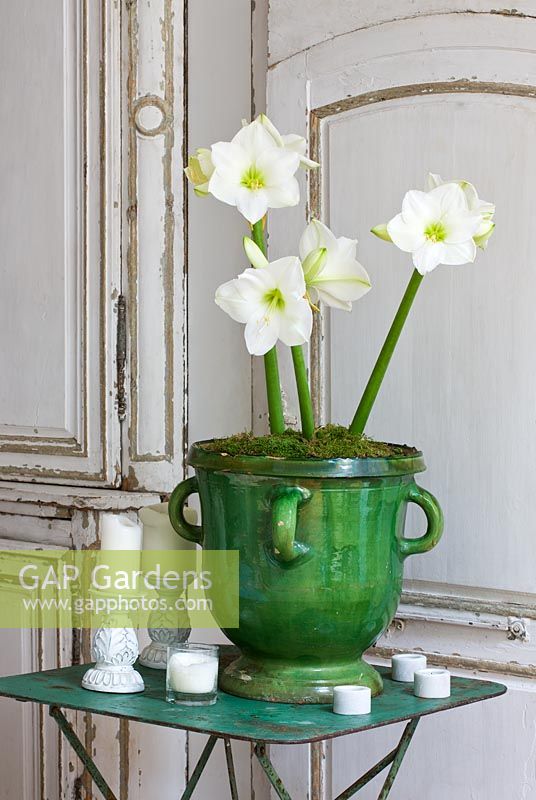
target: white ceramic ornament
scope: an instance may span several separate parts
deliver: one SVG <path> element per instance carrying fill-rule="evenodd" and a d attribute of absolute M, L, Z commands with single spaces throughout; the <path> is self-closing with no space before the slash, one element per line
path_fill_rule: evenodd
<path fill-rule="evenodd" d="M 371 690 L 369 687 L 350 685 L 344 686 L 335 686 L 333 692 L 333 712 L 337 714 L 346 715 L 356 715 L 369 714 L 371 710 Z"/>

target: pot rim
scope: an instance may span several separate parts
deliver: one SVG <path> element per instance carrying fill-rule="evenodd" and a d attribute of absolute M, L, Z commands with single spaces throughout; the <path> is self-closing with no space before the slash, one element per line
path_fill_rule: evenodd
<path fill-rule="evenodd" d="M 425 471 L 426 467 L 423 454 L 419 451 L 410 456 L 318 459 L 288 459 L 271 456 L 233 456 L 206 450 L 202 446 L 215 440 L 203 440 L 190 445 L 187 461 L 191 467 L 225 472 L 269 476 L 325 478 L 374 478 L 412 475 Z"/>

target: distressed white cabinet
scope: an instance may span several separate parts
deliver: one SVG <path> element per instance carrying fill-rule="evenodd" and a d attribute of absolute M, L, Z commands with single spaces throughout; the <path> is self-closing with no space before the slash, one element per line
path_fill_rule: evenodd
<path fill-rule="evenodd" d="M 161 500 L 184 475 L 188 441 L 248 428 L 251 423 L 250 363 L 240 331 L 212 303 L 216 286 L 234 273 L 241 258 L 242 223 L 233 210 L 210 201 L 189 204 L 181 170 L 187 150 L 233 135 L 242 118 L 252 114 L 254 89 L 264 96 L 265 60 L 251 41 L 254 27 L 266 42 L 264 3 L 241 0 L 153 0 L 0 0 L 0 275 L 2 282 L 0 297 L 0 547 L 98 547 L 100 513 L 114 509 L 134 516 L 141 506 Z M 121 800 L 158 796 L 164 800 L 177 797 L 195 760 L 201 737 L 78 714 L 72 721 Z M 96 797 L 74 754 L 62 744 L 42 711 L 0 702 L 0 731 L 7 733 L 0 756 L 0 800 L 49 800 Z M 4 631 L 0 636 L 0 674 L 89 660 L 89 637 Z M 239 748 L 238 778 L 244 794 L 252 786 L 249 748 Z M 209 798 L 218 779 L 215 771 L 207 777 L 203 795 Z M 261 66 L 259 87 L 252 79 L 252 54 Z"/>
<path fill-rule="evenodd" d="M 408 560 L 406 590 L 398 619 L 370 657 L 388 657 L 392 650 L 422 649 L 438 662 L 465 673 L 494 676 L 510 685 L 506 698 L 423 725 L 392 797 L 480 800 L 503 797 L 536 799 L 533 744 L 536 721 L 534 622 L 536 614 L 533 462 L 536 450 L 534 347 L 536 278 L 531 249 L 535 165 L 532 144 L 536 128 L 536 4 L 527 1 L 518 9 L 499 10 L 491 3 L 423 0 L 393 4 L 272 0 L 269 21 L 270 60 L 267 111 L 281 130 L 308 133 L 324 168 L 312 178 L 301 207 L 292 214 L 272 217 L 271 243 L 279 254 L 293 251 L 307 216 L 320 215 L 338 234 L 359 238 L 358 256 L 372 275 L 373 289 L 349 314 L 334 312 L 313 340 L 311 364 L 319 420 L 349 423 L 412 270 L 409 257 L 368 234 L 370 228 L 396 214 L 406 188 L 424 188 L 426 171 L 473 180 L 484 198 L 497 203 L 497 231 L 487 251 L 471 266 L 440 268 L 425 279 L 368 427 L 371 436 L 418 445 L 424 451 L 429 469 L 418 480 L 437 495 L 446 512 L 444 540 L 432 554 Z M 309 786 L 311 800 L 335 795 L 393 739 L 393 732 L 380 731 L 360 739 L 359 754 L 343 741 L 299 761 L 287 753 L 275 755 L 286 770 Z M 412 513 L 408 526 L 416 532 L 424 521 Z M 363 798 L 377 797 L 376 784 Z"/>

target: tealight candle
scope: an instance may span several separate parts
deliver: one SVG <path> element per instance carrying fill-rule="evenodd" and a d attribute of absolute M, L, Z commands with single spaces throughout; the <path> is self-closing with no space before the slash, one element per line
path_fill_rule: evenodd
<path fill-rule="evenodd" d="M 371 690 L 369 687 L 350 685 L 334 687 L 333 694 L 333 712 L 337 714 L 348 715 L 358 715 L 369 714 L 371 711 Z"/>
<path fill-rule="evenodd" d="M 210 705 L 216 702 L 217 697 L 218 659 L 218 647 L 211 645 L 186 643 L 169 646 L 168 652 L 166 691 L 166 697 L 169 702 L 190 705 Z"/>
<path fill-rule="evenodd" d="M 392 674 L 392 680 L 399 682 L 406 682 L 411 683 L 414 679 L 414 675 L 417 670 L 424 670 L 427 666 L 427 660 L 424 655 L 411 653 L 396 654 L 391 658 Z"/>
<path fill-rule="evenodd" d="M 416 671 L 414 677 L 414 693 L 417 697 L 433 699 L 448 698 L 451 693 L 451 678 L 449 670 L 438 668 L 430 668 Z"/>

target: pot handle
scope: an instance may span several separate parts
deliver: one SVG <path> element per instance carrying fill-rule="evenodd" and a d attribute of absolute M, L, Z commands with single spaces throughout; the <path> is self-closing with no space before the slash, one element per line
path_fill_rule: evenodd
<path fill-rule="evenodd" d="M 170 498 L 168 506 L 168 512 L 171 523 L 176 532 L 185 539 L 201 545 L 203 541 L 203 530 L 201 526 L 191 524 L 185 518 L 183 512 L 183 508 L 186 501 L 190 495 L 198 492 L 198 482 L 196 477 L 191 477 L 177 485 Z"/>
<path fill-rule="evenodd" d="M 427 518 L 428 526 L 426 533 L 421 537 L 413 539 L 402 538 L 399 544 L 401 556 L 404 558 L 411 555 L 423 553 L 429 551 L 437 545 L 442 535 L 444 524 L 443 514 L 438 502 L 432 494 L 414 483 L 411 488 L 408 495 L 407 500 L 416 504 L 422 508 Z"/>
<path fill-rule="evenodd" d="M 280 562 L 286 563 L 295 562 L 297 557 L 305 555 L 309 550 L 309 546 L 295 541 L 298 508 L 311 498 L 311 491 L 297 486 L 278 489 L 272 502 L 272 555 Z"/>

